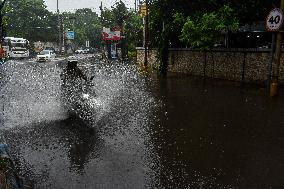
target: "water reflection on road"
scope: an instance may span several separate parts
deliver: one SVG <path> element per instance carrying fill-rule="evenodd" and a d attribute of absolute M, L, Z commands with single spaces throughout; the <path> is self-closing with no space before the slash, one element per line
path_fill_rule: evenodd
<path fill-rule="evenodd" d="M 158 153 L 161 158 L 161 167 L 163 175 L 159 178 L 164 181 L 166 188 L 185 188 L 184 186 L 191 188 L 284 188 L 284 181 L 279 174 L 284 171 L 284 164 L 281 162 L 284 157 L 283 145 L 284 139 L 283 135 L 284 127 L 284 107 L 283 90 L 279 98 L 270 98 L 264 95 L 266 91 L 258 86 L 247 86 L 243 88 L 236 83 L 206 79 L 204 80 L 185 77 L 178 77 L 174 75 L 170 75 L 167 79 L 158 79 L 152 92 L 158 97 L 162 98 L 164 105 L 159 114 L 156 143 Z"/>
<path fill-rule="evenodd" d="M 94 110 L 92 130 L 82 120 L 75 117 L 68 117 L 60 102 L 60 74 L 62 65 L 54 63 L 46 64 L 21 64 L 13 63 L 5 67 L 5 75 L 9 78 L 0 92 L 5 96 L 0 99 L 5 108 L 1 116 L 1 135 L 10 146 L 15 157 L 21 174 L 32 183 L 34 188 L 168 188 L 284 188 L 284 182 L 280 174 L 284 171 L 282 160 L 284 155 L 282 144 L 284 140 L 284 112 L 282 108 L 284 104 L 284 100 L 280 97 L 274 99 L 268 98 L 259 92 L 258 88 L 241 89 L 233 84 L 221 81 L 203 80 L 193 78 L 170 76 L 166 79 L 160 79 L 155 76 L 147 78 L 137 72 L 135 66 L 118 63 L 109 64 L 86 61 L 81 64 L 84 69 L 88 70 L 88 75 L 95 75 L 93 90 L 104 104 L 103 108 Z"/>

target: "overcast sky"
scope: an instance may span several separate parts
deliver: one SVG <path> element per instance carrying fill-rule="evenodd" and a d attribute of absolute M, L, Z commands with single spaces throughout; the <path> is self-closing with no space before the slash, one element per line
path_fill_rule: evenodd
<path fill-rule="evenodd" d="M 99 13 L 99 8 L 101 1 L 101 0 L 58 0 L 59 4 L 59 8 L 60 12 L 67 11 L 72 11 L 72 13 L 75 9 L 86 8 L 90 8 Z M 48 10 L 55 12 L 56 10 L 57 4 L 57 0 L 44 0 Z M 114 4 L 114 3 L 119 0 L 102 0 L 103 3 L 103 7 L 108 7 L 108 8 Z M 126 5 L 128 7 L 134 8 L 134 4 L 135 0 L 122 0 Z"/>

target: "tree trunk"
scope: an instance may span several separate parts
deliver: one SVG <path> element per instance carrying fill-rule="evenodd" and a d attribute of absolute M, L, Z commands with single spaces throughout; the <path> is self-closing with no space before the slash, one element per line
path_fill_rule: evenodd
<path fill-rule="evenodd" d="M 161 57 L 160 70 L 160 74 L 164 76 L 168 75 L 167 74 L 168 67 L 168 63 L 169 49 L 168 44 L 169 43 L 165 42 L 166 43 L 161 49 L 160 54 L 161 52 L 160 57 Z"/>

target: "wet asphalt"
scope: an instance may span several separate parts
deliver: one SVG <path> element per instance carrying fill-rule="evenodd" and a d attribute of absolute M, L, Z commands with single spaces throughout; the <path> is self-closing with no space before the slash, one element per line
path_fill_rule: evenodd
<path fill-rule="evenodd" d="M 238 83 L 169 74 L 167 78 L 161 78 L 153 74 L 146 76 L 138 72 L 135 65 L 123 63 L 104 63 L 92 60 L 81 61 L 80 66 L 88 76 L 95 76 L 92 88 L 94 93 L 93 100 L 88 101 L 90 111 L 83 117 L 69 116 L 66 108 L 62 106 L 60 73 L 65 64 L 61 62 L 40 63 L 23 61 L 13 61 L 1 67 L 1 72 L 4 77 L 1 81 L 1 94 L 0 139 L 8 144 L 15 160 L 18 173 L 22 177 L 27 188 L 90 188 L 106 189 L 119 188 L 123 189 L 166 188 L 284 188 L 284 180 L 282 176 L 284 169 L 284 108 L 283 90 L 277 98 L 271 98 L 266 95 L 266 89 L 261 86 L 249 85 L 242 86 Z"/>

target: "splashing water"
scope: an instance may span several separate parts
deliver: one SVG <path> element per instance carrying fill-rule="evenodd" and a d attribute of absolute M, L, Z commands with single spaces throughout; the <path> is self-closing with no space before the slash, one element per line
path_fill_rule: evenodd
<path fill-rule="evenodd" d="M 28 167 L 29 171 L 33 173 L 36 185 L 40 188 L 44 185 L 66 188 L 73 186 L 78 186 L 82 183 L 93 182 L 93 179 L 87 179 L 92 175 L 98 178 L 104 174 L 114 182 L 103 182 L 104 188 L 109 188 L 116 182 L 134 183 L 141 188 L 151 188 L 158 168 L 153 172 L 152 168 L 154 164 L 154 154 L 150 142 L 151 113 L 156 105 L 155 100 L 146 89 L 144 77 L 139 74 L 134 66 L 120 63 L 108 64 L 99 64 L 95 62 L 86 61 L 80 64 L 89 76 L 95 76 L 91 90 L 94 94 L 88 94 L 84 102 L 89 110 L 82 114 L 82 119 L 88 120 L 97 131 L 96 136 L 104 142 L 100 149 L 93 150 L 93 144 L 86 144 L 95 155 L 89 161 L 83 162 L 85 175 L 78 180 L 78 176 L 63 167 L 68 167 L 65 156 L 70 153 L 70 146 L 69 142 L 75 140 L 73 135 L 67 135 L 70 131 L 65 131 L 60 134 L 60 128 L 49 126 L 48 122 L 67 119 L 68 115 L 60 101 L 61 93 L 60 68 L 55 65 L 41 64 L 37 65 L 14 62 L 5 65 L 5 73 L 8 79 L 0 91 L 5 97 L 0 101 L 4 103 L 3 119 L 5 128 L 19 127 L 18 142 L 14 147 L 18 149 L 21 162 L 25 162 L 24 167 Z M 119 173 L 120 177 L 116 174 L 108 175 L 110 170 Z M 90 156 L 88 152 L 78 155 L 81 157 Z M 48 178 L 44 178 L 44 182 L 39 178 L 48 173 Z M 56 179 L 60 175 L 64 175 L 61 181 Z M 112 162 L 117 166 L 112 167 L 108 162 Z M 46 145 L 54 147 L 45 149 Z M 23 131 L 22 126 L 28 126 Z M 68 182 L 63 179 L 68 178 Z M 39 125 L 43 128 L 38 129 Z"/>
<path fill-rule="evenodd" d="M 44 65 L 31 65 L 31 64 L 13 61 L 9 61 L 4 66 L 4 73 L 6 77 L 5 85 L 1 89 L 2 98 L 1 99 L 1 103 L 3 106 L 2 115 L 5 127 L 10 128 L 18 126 L 25 126 L 36 122 L 40 122 L 58 120 L 66 118 L 66 114 L 59 102 L 60 86 L 60 78 L 58 72 L 60 71 L 55 67 L 48 67 Z"/>

